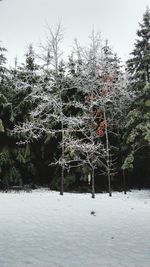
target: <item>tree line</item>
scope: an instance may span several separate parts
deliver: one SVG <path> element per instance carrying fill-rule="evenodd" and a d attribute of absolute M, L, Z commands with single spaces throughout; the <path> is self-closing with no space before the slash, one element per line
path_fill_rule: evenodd
<path fill-rule="evenodd" d="M 121 61 L 111 48 L 107 40 L 103 42 L 99 33 L 92 31 L 87 46 L 82 46 L 76 39 L 72 51 L 65 60 L 61 47 L 63 36 L 62 26 L 58 25 L 53 31 L 49 26 L 46 44 L 41 44 L 41 52 L 37 55 L 31 43 L 25 55 L 25 63 L 18 64 L 16 57 L 14 67 L 7 68 L 6 49 L 0 46 L 0 137 L 1 141 L 0 148 L 0 189 L 8 189 L 15 186 L 23 186 L 27 185 L 31 187 L 44 186 L 59 190 L 62 195 L 65 190 L 73 190 L 91 192 L 94 199 L 95 192 L 108 191 L 111 197 L 113 190 L 126 190 L 132 187 L 150 187 L 150 167 L 149 163 L 150 157 L 150 11 L 148 7 L 139 26 L 134 47 L 125 68 L 121 65 Z"/>

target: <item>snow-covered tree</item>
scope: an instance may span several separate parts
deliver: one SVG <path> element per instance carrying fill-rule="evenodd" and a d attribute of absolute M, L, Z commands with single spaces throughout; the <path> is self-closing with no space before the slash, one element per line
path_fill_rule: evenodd
<path fill-rule="evenodd" d="M 95 198 L 95 169 L 100 165 L 104 170 L 104 166 L 106 169 L 105 159 L 106 155 L 105 151 L 104 146 L 98 133 L 98 110 L 101 103 L 101 98 L 98 93 L 100 85 L 100 80 L 101 44 L 100 33 L 95 34 L 93 30 L 90 37 L 90 42 L 89 47 L 85 48 L 80 47 L 76 40 L 76 48 L 74 52 L 76 59 L 76 67 L 74 70 L 74 79 L 76 79 L 76 84 L 82 96 L 80 100 L 74 101 L 74 104 L 79 110 L 78 124 L 74 125 L 76 130 L 77 128 L 80 133 L 80 135 L 73 136 L 72 138 L 68 139 L 68 146 L 71 150 L 74 155 L 76 160 L 81 164 L 85 164 L 89 167 L 90 171 L 88 176 L 91 177 L 92 193 L 92 197 Z M 79 68 L 81 70 L 78 72 Z"/>
<path fill-rule="evenodd" d="M 32 44 L 30 44 L 25 55 L 25 62 L 20 65 L 18 65 L 17 58 L 15 60 L 15 66 L 11 68 L 9 77 L 11 92 L 12 90 L 12 97 L 13 107 L 14 117 L 16 122 L 23 122 L 27 118 L 28 114 L 32 109 L 32 100 L 30 97 L 31 91 L 32 93 L 33 88 L 38 82 L 40 77 L 38 68 L 39 68 L 36 62 L 36 57 Z"/>
<path fill-rule="evenodd" d="M 8 69 L 6 67 L 6 61 L 7 63 L 6 55 L 5 55 L 7 51 L 7 49 L 0 45 L 0 92 L 4 94 L 5 96 L 8 92 L 7 87 L 6 85 L 7 83 L 7 79 Z"/>
<path fill-rule="evenodd" d="M 99 32 L 96 35 L 93 31 L 90 37 L 90 44 L 88 48 L 81 48 L 76 41 L 76 64 L 72 59 L 73 72 L 75 77 L 78 81 L 78 90 L 82 91 L 82 96 L 79 106 L 79 101 L 75 103 L 81 110 L 80 120 L 82 121 L 79 128 L 84 136 L 84 145 L 81 137 L 74 142 L 75 149 L 82 154 L 81 151 L 83 148 L 83 153 L 85 158 L 90 158 L 90 165 L 93 166 L 92 170 L 98 166 L 98 162 L 101 162 L 103 173 L 106 173 L 108 180 L 108 187 L 110 197 L 111 195 L 111 175 L 115 175 L 115 158 L 114 156 L 115 146 L 112 142 L 111 139 L 117 136 L 127 104 L 130 100 L 130 96 L 126 91 L 124 79 L 117 56 L 113 54 L 107 42 L 103 48 Z M 94 178 L 92 174 L 92 192 L 95 191 L 94 186 Z M 77 72 L 78 67 L 74 67 L 79 65 L 81 72 Z M 94 153 L 92 147 L 94 147 L 96 157 L 90 152 Z M 91 150 L 87 148 L 90 146 L 91 141 Z M 73 142 L 71 139 L 71 146 L 73 146 Z M 85 150 L 87 153 L 87 157 L 85 155 Z M 98 147 L 98 155 L 96 147 Z M 89 157 L 89 150 L 91 156 Z M 91 195 L 94 196 L 94 193 Z"/>
<path fill-rule="evenodd" d="M 22 124 L 15 127 L 15 131 L 19 132 L 20 130 L 26 137 L 26 141 L 37 139 L 47 135 L 58 135 L 58 139 L 61 134 L 61 140 L 60 144 L 61 148 L 61 154 L 60 158 L 56 160 L 53 164 L 59 164 L 61 167 L 61 177 L 60 194 L 63 195 L 64 187 L 64 174 L 66 162 L 65 159 L 65 146 L 64 139 L 65 141 L 66 123 L 64 111 L 65 107 L 64 99 L 64 94 L 66 94 L 67 87 L 65 75 L 65 66 L 61 56 L 63 55 L 60 49 L 60 45 L 62 40 L 62 31 L 60 23 L 53 32 L 50 27 L 46 46 L 43 46 L 46 55 L 39 56 L 42 60 L 41 78 L 37 84 L 33 86 L 32 91 L 29 96 L 35 104 L 35 106 L 30 114 L 29 120 Z"/>
<path fill-rule="evenodd" d="M 108 44 L 108 41 L 106 41 L 105 45 L 102 49 L 102 56 L 101 77 L 102 81 L 101 92 L 102 101 L 101 107 L 103 114 L 105 125 L 105 143 L 107 154 L 107 167 L 108 165 L 107 171 L 109 194 L 111 197 L 111 178 L 116 174 L 118 169 L 117 164 L 118 151 L 120 147 L 120 142 L 121 142 L 120 138 L 119 138 L 124 127 L 124 117 L 128 106 L 131 102 L 132 96 L 126 91 L 127 83 L 126 78 L 123 72 L 120 61 L 115 53 L 114 54 Z"/>
<path fill-rule="evenodd" d="M 143 21 L 139 24 L 139 28 L 137 32 L 137 38 L 135 43 L 133 52 L 131 54 L 131 58 L 127 62 L 127 70 L 129 74 L 129 90 L 135 93 L 135 98 L 131 106 L 127 117 L 126 124 L 124 139 L 127 147 L 128 154 L 125 160 L 123 167 L 125 169 L 132 169 L 134 165 L 135 159 L 140 158 L 140 153 L 143 154 L 141 161 L 143 157 L 149 159 L 150 137 L 150 84 L 150 11 L 148 7 L 143 16 Z"/>

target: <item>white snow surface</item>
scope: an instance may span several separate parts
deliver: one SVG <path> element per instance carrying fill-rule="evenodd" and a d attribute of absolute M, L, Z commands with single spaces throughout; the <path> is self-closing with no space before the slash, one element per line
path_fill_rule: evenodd
<path fill-rule="evenodd" d="M 66 193 L 61 197 L 58 192 L 54 192 L 46 190 L 36 190 L 30 193 L 23 192 L 19 193 L 0 193 L 0 267 L 23 267 L 27 266 L 46 267 L 150 267 L 150 191 L 146 190 L 130 192 L 126 195 L 117 192 L 113 193 L 113 197 L 109 197 L 108 194 L 97 194 L 95 199 L 91 198 L 90 194 L 84 194 Z"/>

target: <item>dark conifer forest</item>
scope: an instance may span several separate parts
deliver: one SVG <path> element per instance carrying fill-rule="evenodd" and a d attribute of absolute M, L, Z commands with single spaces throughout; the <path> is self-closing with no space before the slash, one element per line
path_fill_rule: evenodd
<path fill-rule="evenodd" d="M 125 191 L 134 188 L 150 188 L 150 10 L 147 8 L 136 34 L 137 34 L 133 49 L 125 66 L 123 66 L 121 60 L 111 48 L 108 41 L 102 41 L 99 33 L 92 31 L 89 38 L 88 46 L 81 46 L 79 41 L 75 40 L 73 50 L 67 57 L 63 57 L 61 45 L 63 34 L 62 27 L 59 23 L 54 30 L 48 27 L 48 37 L 46 43 L 41 45 L 41 50 L 38 54 L 31 43 L 25 53 L 25 62 L 19 65 L 16 57 L 14 67 L 8 67 L 7 60 L 7 51 L 1 39 L 0 48 L 0 180 L 0 190 L 8 190 L 14 188 L 26 188 L 48 187 L 54 190 L 59 190 L 62 195 L 64 191 L 77 192 L 91 192 L 94 199 L 96 192 L 108 191 L 111 197 L 112 190 Z"/>

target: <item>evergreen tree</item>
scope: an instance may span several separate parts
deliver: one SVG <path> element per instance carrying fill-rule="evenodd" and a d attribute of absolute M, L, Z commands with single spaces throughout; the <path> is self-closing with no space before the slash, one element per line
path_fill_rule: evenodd
<path fill-rule="evenodd" d="M 7 92 L 6 87 L 6 83 L 8 71 L 6 67 L 6 63 L 7 61 L 5 53 L 7 52 L 6 48 L 5 48 L 0 45 L 0 93 L 3 93 L 6 97 Z"/>
<path fill-rule="evenodd" d="M 143 17 L 143 21 L 139 24 L 139 28 L 137 32 L 137 39 L 135 43 L 133 52 L 131 53 L 132 57 L 127 62 L 127 70 L 129 74 L 130 81 L 129 82 L 129 90 L 135 93 L 135 97 L 133 103 L 129 111 L 127 118 L 124 138 L 128 154 L 125 160 L 123 167 L 125 169 L 129 169 L 137 166 L 137 161 L 140 168 L 144 158 L 144 169 L 146 169 L 146 161 L 148 169 L 148 161 L 150 157 L 150 11 L 148 7 Z"/>
<path fill-rule="evenodd" d="M 30 44 L 27 51 L 25 55 L 25 63 L 22 63 L 21 66 L 17 66 L 17 62 L 16 60 L 15 67 L 15 68 L 11 70 L 11 84 L 13 88 L 13 100 L 12 98 L 15 121 L 19 121 L 22 122 L 27 118 L 29 113 L 32 109 L 32 104 L 33 106 L 32 100 L 30 95 L 32 92 L 34 87 L 35 87 L 39 80 L 38 70 L 38 66 L 35 61 L 36 59 L 35 53 L 32 44 Z"/>

